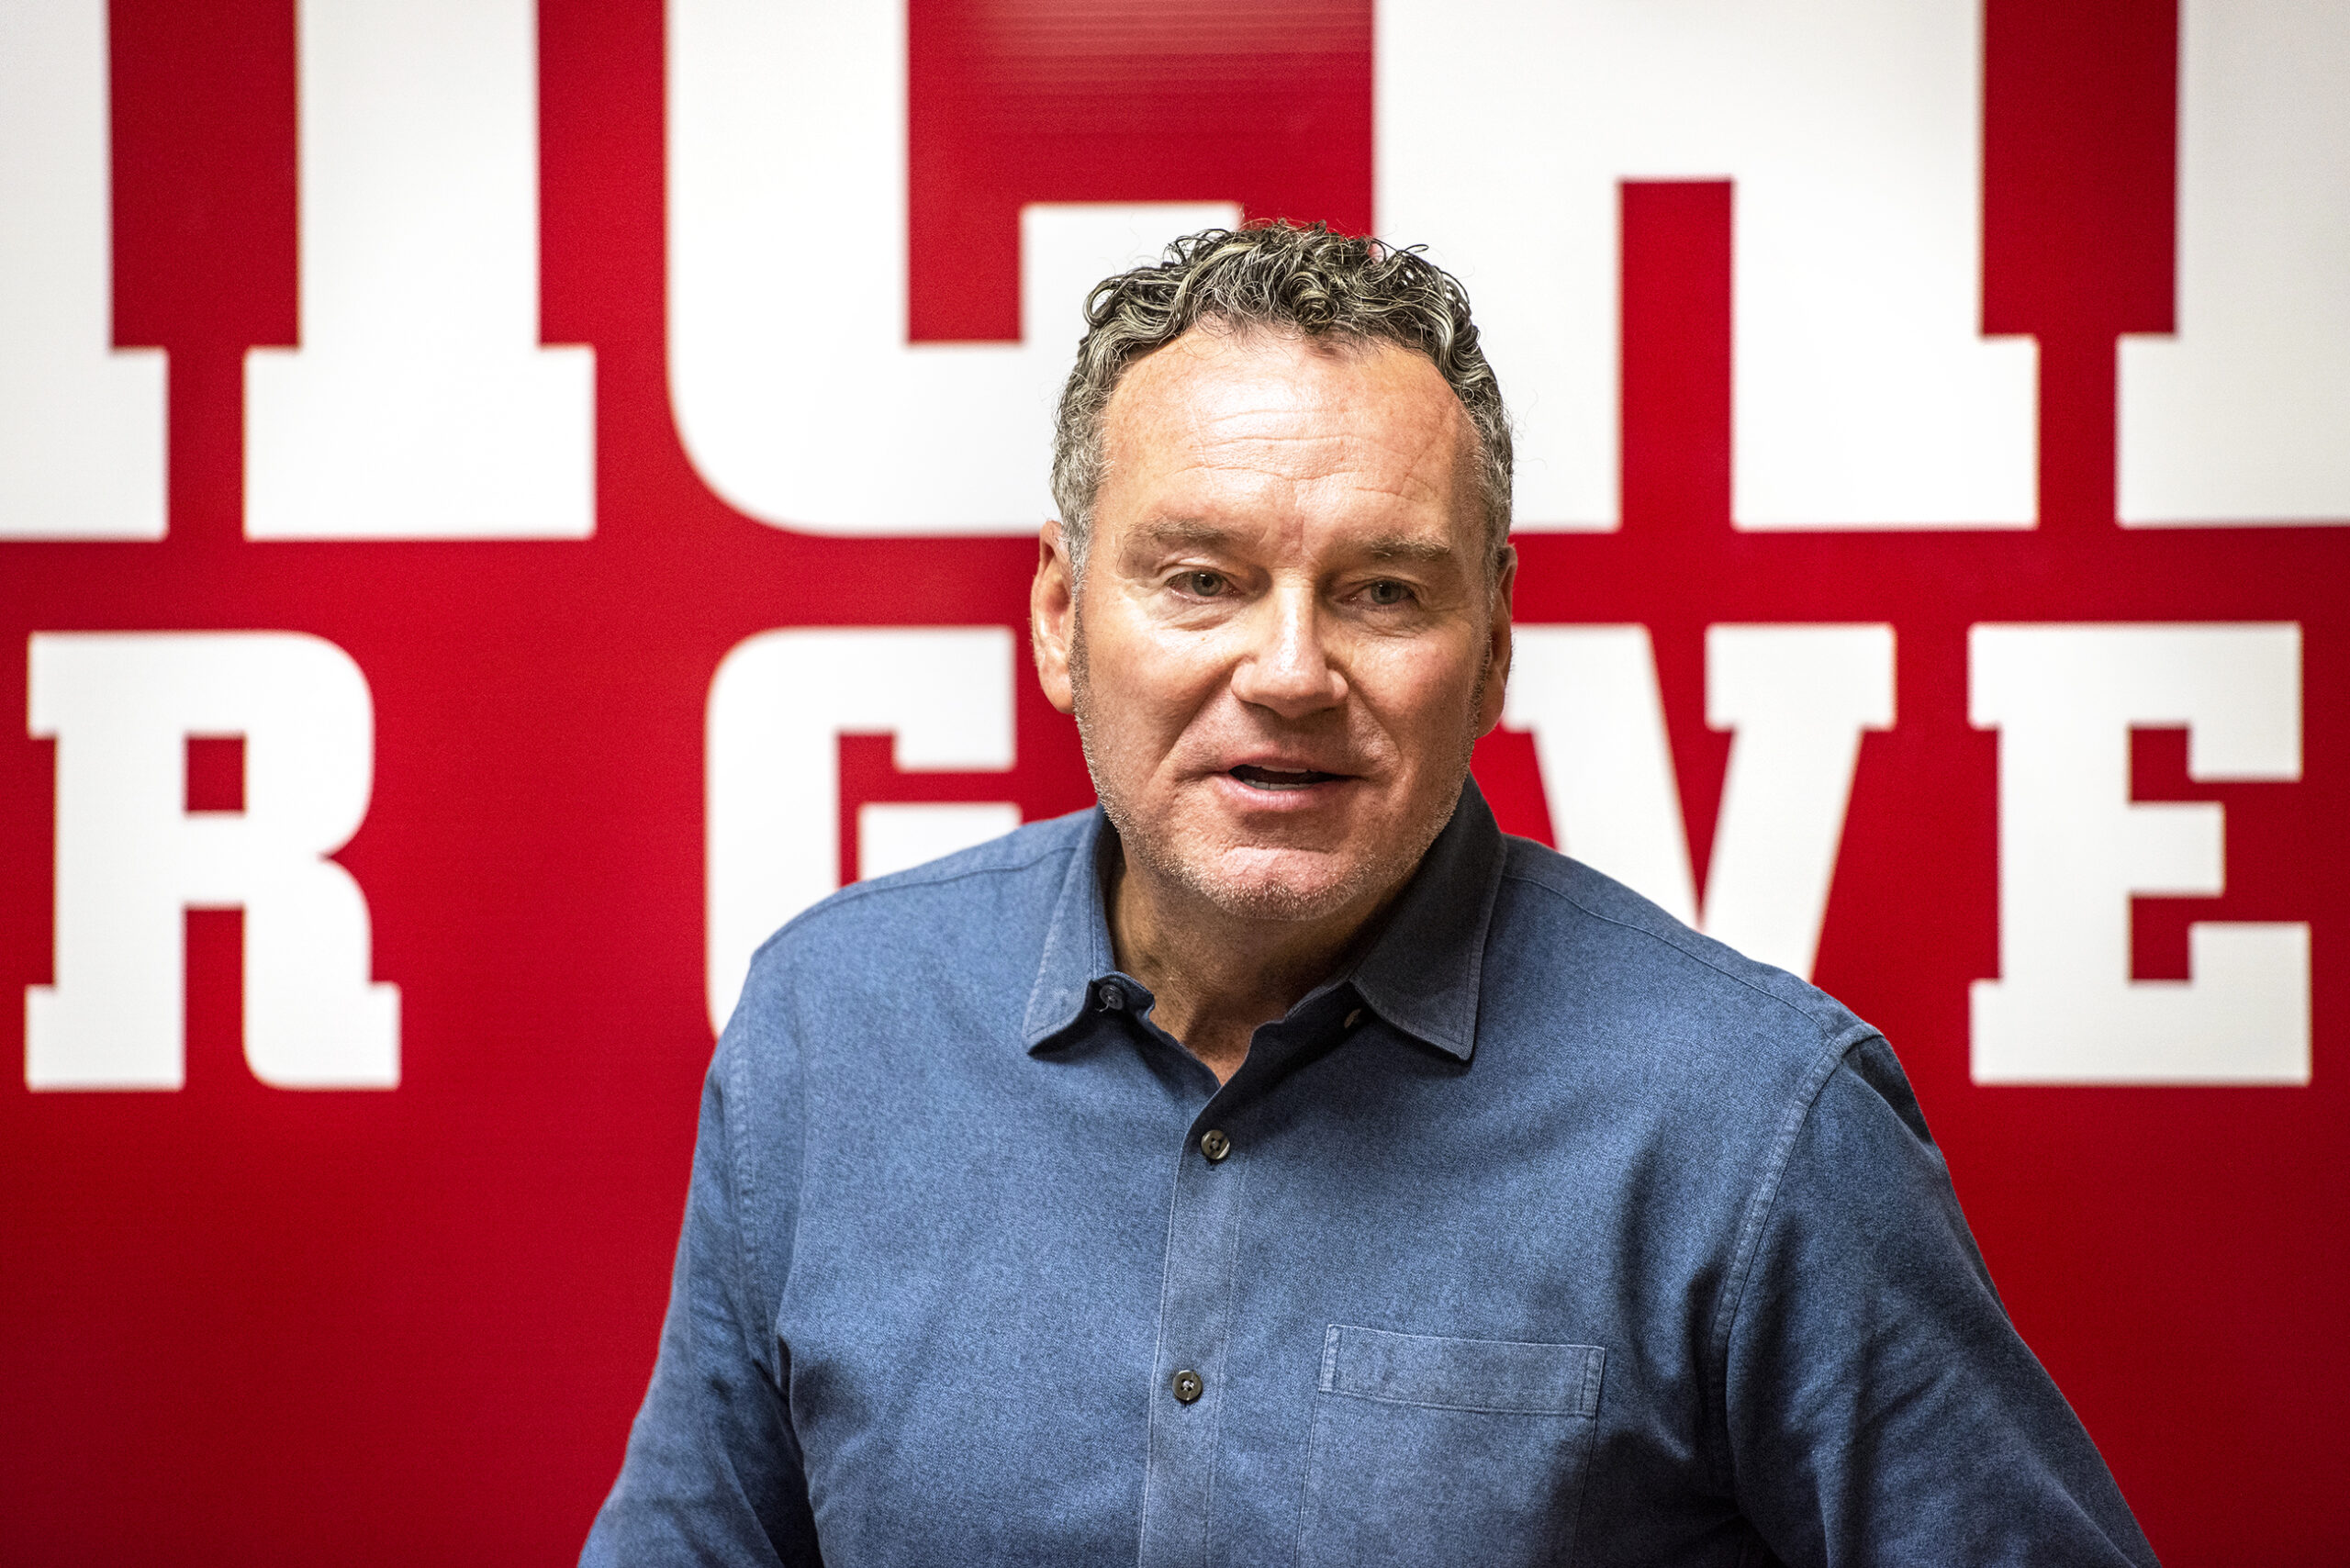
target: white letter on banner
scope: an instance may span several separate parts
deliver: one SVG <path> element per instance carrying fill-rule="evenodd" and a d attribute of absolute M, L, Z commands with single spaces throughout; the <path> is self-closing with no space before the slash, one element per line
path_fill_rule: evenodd
<path fill-rule="evenodd" d="M 162 349 L 113 349 L 107 7 L 104 0 L 42 0 L 0 7 L 0 539 L 160 539 L 165 534 L 166 364 Z"/>
<path fill-rule="evenodd" d="M 269 539 L 586 538 L 594 525 L 594 365 L 589 347 L 540 347 L 536 26 L 532 0 L 301 0 L 298 9 L 301 347 L 250 349 L 246 363 L 246 534 Z"/>
<path fill-rule="evenodd" d="M 57 741 L 54 984 L 27 989 L 26 1079 L 32 1089 L 179 1089 L 185 1081 L 183 911 L 189 907 L 243 907 L 246 1059 L 260 1080 L 283 1088 L 390 1088 L 398 1082 L 398 988 L 371 981 L 371 938 L 366 898 L 346 869 L 327 857 L 349 840 L 364 816 L 373 785 L 373 708 L 365 678 L 344 651 L 313 635 L 260 633 L 34 633 L 29 647 L 29 733 Z M 187 812 L 185 800 L 185 742 L 191 734 L 245 737 L 245 804 L 242 812 Z"/>
<path fill-rule="evenodd" d="M 1558 847 L 1641 892 L 1672 914 L 1756 958 L 1808 978 L 1816 956 L 1863 730 L 1888 730 L 1895 722 L 1894 633 L 1888 625 L 1713 626 L 1707 634 L 1708 725 L 1734 732 L 1701 919 L 1650 637 L 1645 626 L 1521 626 L 1517 627 L 1505 723 L 1532 733 Z"/>
<path fill-rule="evenodd" d="M 817 0 L 669 0 L 669 341 L 671 396 L 682 441 L 700 477 L 733 506 L 766 523 L 830 533 L 1029 533 L 1052 511 L 1046 483 L 1052 414 L 1081 330 L 1084 296 L 1104 275 L 1152 258 L 1176 235 L 1239 219 L 1234 203 L 1029 205 L 1021 214 L 1022 343 L 908 343 L 907 15 L 904 0 L 844 6 Z M 839 236 L 856 235 L 856 264 L 840 265 Z"/>
<path fill-rule="evenodd" d="M 2310 1077 L 2310 927 L 2304 924 L 2196 923 L 2188 927 L 2190 980 L 2131 980 L 2131 896 L 2213 895 L 2224 890 L 2223 810 L 2212 802 L 2132 802 L 2129 737 L 2132 727 L 2186 726 L 2191 779 L 2294 780 L 2300 776 L 2300 637 L 2298 624 L 2188 625 L 1975 625 L 1970 632 L 1970 722 L 1999 732 L 1999 978 L 1972 986 L 1972 1077 L 1975 1082 L 2306 1083 Z"/>
<path fill-rule="evenodd" d="M 857 874 L 860 879 L 870 879 L 909 869 L 1011 832 L 1022 824 L 1018 806 L 1009 802 L 944 802 L 892 803 L 862 803 L 857 813 Z"/>
<path fill-rule="evenodd" d="M 1895 637 L 1889 624 L 1858 625 L 1717 625 L 1707 629 L 1707 724 L 1734 734 L 1705 893 L 1704 930 L 1750 956 L 1809 978 L 1816 957 L 1864 730 L 1889 731 L 1895 723 Z"/>
<path fill-rule="evenodd" d="M 2123 337 L 2119 360 L 2119 510 L 2130 525 L 2350 522 L 2350 6 L 2307 0 L 2185 0 L 2181 6 L 2176 334 Z"/>
<path fill-rule="evenodd" d="M 1650 633 L 1644 625 L 1537 626 L 1520 622 L 1515 627 L 1504 724 L 1532 735 L 1557 847 L 1635 889 L 1687 924 L 1698 924 L 1697 900 Z"/>
<path fill-rule="evenodd" d="M 895 629 L 788 629 L 759 633 L 739 644 L 721 661 L 709 694 L 706 768 L 708 857 L 707 994 L 712 1028 L 722 1029 L 732 1014 L 754 951 L 779 926 L 839 887 L 839 735 L 893 732 L 895 766 L 906 771 L 1002 770 L 1013 765 L 1013 639 L 1008 628 L 988 627 Z M 860 872 L 873 876 L 918 853 L 926 859 L 990 838 L 1019 823 L 1016 805 L 893 805 L 882 819 L 883 838 L 860 855 Z M 860 811 L 860 826 L 872 823 L 877 807 Z"/>
<path fill-rule="evenodd" d="M 1979 0 L 1919 0 L 1889 6 L 1826 0 L 1380 0 L 1376 48 L 1378 227 L 1396 242 L 1421 241 L 1464 281 L 1520 427 L 1516 507 L 1521 528 L 1611 529 L 1618 524 L 1618 182 L 1694 177 L 1734 179 L 1734 514 L 1740 528 L 1760 529 L 2031 525 L 2036 513 L 2036 343 L 1980 336 L 1981 23 Z"/>

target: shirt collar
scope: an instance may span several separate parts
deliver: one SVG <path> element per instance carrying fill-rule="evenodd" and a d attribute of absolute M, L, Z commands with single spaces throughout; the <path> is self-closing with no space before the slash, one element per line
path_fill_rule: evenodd
<path fill-rule="evenodd" d="M 1350 978 L 1358 996 L 1387 1023 L 1465 1062 L 1473 1052 L 1482 988 L 1482 964 L 1505 857 L 1503 836 L 1473 778 L 1465 782 L 1452 818 L 1434 842 Z"/>
<path fill-rule="evenodd" d="M 1096 981 L 1115 970 L 1102 894 L 1103 854 L 1110 831 L 1104 813 L 1097 804 L 1087 815 L 1063 876 L 1023 1025 L 1024 1044 L 1033 1053 L 1067 1030 L 1084 1013 Z"/>
<path fill-rule="evenodd" d="M 1474 1047 L 1485 941 L 1504 861 L 1502 835 L 1473 779 L 1465 783 L 1452 817 L 1426 854 L 1380 931 L 1347 978 L 1363 1002 L 1390 1025 L 1465 1062 Z M 1065 872 L 1024 1020 L 1023 1041 L 1032 1053 L 1052 1042 L 1083 1014 L 1099 981 L 1116 972 L 1103 901 L 1103 859 L 1111 837 L 1106 819 L 1098 806 L 1090 813 Z"/>

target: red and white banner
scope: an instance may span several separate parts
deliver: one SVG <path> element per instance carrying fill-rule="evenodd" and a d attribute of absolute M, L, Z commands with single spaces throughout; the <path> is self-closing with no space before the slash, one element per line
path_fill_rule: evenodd
<path fill-rule="evenodd" d="M 711 1031 L 764 933 L 834 887 L 1091 801 L 1073 731 L 1035 692 L 1023 650 L 1051 409 L 1088 283 L 1190 228 L 1276 215 L 1424 243 L 1467 283 L 1521 431 L 1519 656 L 1505 722 L 1476 764 L 1505 827 L 1560 844 L 1738 946 L 1812 977 L 1886 1030 L 1909 1070 L 2002 1292 L 2170 1563 L 2304 1563 L 2350 1556 L 2350 10 L 2326 0 L 1688 1 L 1198 0 L 0 0 L 0 694 L 20 694 L 25 726 L 0 729 L 0 1058 L 24 1064 L 0 1091 L 0 1558 L 14 1562 L 558 1562 L 576 1552 L 650 1370 Z"/>

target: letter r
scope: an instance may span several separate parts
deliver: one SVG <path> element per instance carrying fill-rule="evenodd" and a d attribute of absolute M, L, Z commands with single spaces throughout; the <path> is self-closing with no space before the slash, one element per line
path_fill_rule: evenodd
<path fill-rule="evenodd" d="M 373 704 L 364 674 L 344 651 L 315 636 L 283 632 L 34 633 L 28 660 L 29 733 L 57 741 L 54 983 L 27 988 L 26 1081 L 34 1090 L 181 1088 L 185 1081 L 184 909 L 241 905 L 245 913 L 245 1056 L 258 1079 L 283 1088 L 389 1088 L 398 1083 L 398 988 L 370 980 L 370 925 L 365 898 L 348 870 L 326 857 L 348 841 L 364 817 L 372 787 Z M 183 794 L 188 734 L 241 734 L 248 767 L 242 812 L 189 812 Z"/>

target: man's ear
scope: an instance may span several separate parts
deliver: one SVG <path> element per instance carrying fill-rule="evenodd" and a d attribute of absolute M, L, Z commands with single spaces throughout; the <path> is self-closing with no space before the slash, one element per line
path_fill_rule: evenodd
<path fill-rule="evenodd" d="M 1497 726 L 1504 713 L 1512 652 L 1512 620 L 1511 602 L 1517 563 L 1516 548 L 1505 545 L 1496 570 L 1491 603 L 1487 663 L 1476 732 L 1481 737 Z"/>
<path fill-rule="evenodd" d="M 1075 631 L 1076 578 L 1059 521 L 1046 521 L 1040 534 L 1038 563 L 1031 591 L 1032 650 L 1040 684 L 1048 701 L 1061 713 L 1073 713 L 1074 697 L 1069 666 Z"/>

